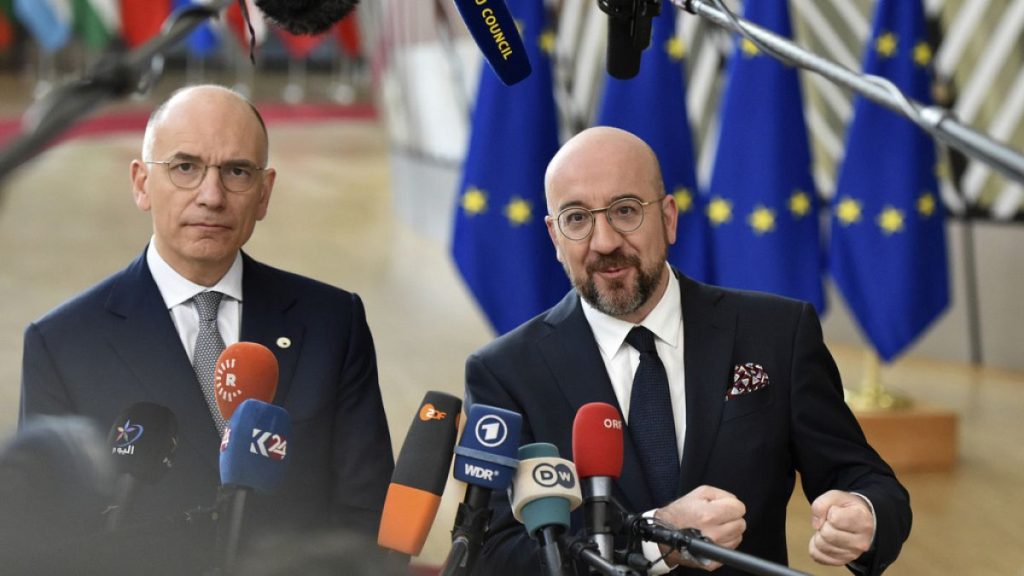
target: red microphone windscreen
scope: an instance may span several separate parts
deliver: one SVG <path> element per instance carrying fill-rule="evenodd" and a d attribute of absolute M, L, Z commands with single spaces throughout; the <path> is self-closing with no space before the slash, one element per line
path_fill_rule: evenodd
<path fill-rule="evenodd" d="M 623 458 L 623 423 L 617 408 L 609 404 L 596 402 L 583 405 L 578 411 L 574 420 L 572 437 L 573 455 L 579 477 L 584 478 L 599 476 L 618 478 L 621 473 Z"/>
<path fill-rule="evenodd" d="M 229 346 L 222 352 L 217 361 L 214 380 L 216 400 L 219 408 L 225 420 L 229 420 L 238 406 L 247 399 L 255 399 L 267 403 L 272 403 L 277 388 L 279 371 L 278 362 L 272 351 L 263 345 L 251 342 L 239 342 Z"/>

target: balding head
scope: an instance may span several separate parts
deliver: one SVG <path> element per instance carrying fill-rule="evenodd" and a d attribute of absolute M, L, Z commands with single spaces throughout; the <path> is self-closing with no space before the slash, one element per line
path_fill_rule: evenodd
<path fill-rule="evenodd" d="M 552 197 L 562 186 L 585 179 L 602 179 L 601 174 L 625 170 L 635 177 L 634 186 L 651 191 L 658 196 L 664 193 L 664 186 L 658 161 L 654 152 L 644 141 L 631 133 L 614 127 L 600 126 L 584 130 L 566 142 L 550 161 L 545 176 L 545 188 L 549 214 L 556 214 L 560 208 L 552 203 Z"/>
<path fill-rule="evenodd" d="M 246 112 L 259 127 L 261 154 L 258 160 L 261 166 L 265 166 L 268 160 L 269 148 L 268 136 L 264 120 L 253 104 L 241 94 L 223 86 L 209 84 L 184 87 L 177 90 L 151 113 L 146 127 L 142 150 L 143 159 L 153 160 L 154 144 L 159 127 L 170 118 L 178 116 L 190 117 L 192 108 L 198 105 L 204 105 L 215 110 L 220 109 L 235 109 Z"/>

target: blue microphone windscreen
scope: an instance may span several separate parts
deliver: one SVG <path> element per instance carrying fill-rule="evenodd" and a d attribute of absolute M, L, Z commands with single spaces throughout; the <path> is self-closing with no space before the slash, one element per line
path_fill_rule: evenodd
<path fill-rule="evenodd" d="M 515 412 L 482 404 L 474 404 L 469 409 L 466 425 L 455 453 L 454 477 L 461 481 L 486 488 L 504 490 L 512 480 L 517 462 L 516 456 L 519 445 L 522 423 L 522 416 Z"/>
<path fill-rule="evenodd" d="M 242 486 L 266 493 L 272 492 L 280 482 L 284 474 L 287 460 L 287 441 L 291 433 L 290 417 L 283 408 L 253 399 L 248 399 L 239 405 L 228 424 L 221 446 L 220 463 L 221 484 Z"/>
<path fill-rule="evenodd" d="M 501 81 L 506 85 L 512 85 L 526 78 L 532 71 L 526 50 L 514 19 L 504 0 L 454 0 L 462 18 L 484 57 Z"/>

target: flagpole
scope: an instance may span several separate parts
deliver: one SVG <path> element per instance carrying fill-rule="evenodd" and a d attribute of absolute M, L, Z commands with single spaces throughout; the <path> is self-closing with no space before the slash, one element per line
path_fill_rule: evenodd
<path fill-rule="evenodd" d="M 937 106 L 926 106 L 907 97 L 889 81 L 880 77 L 863 75 L 834 62 L 810 52 L 789 40 L 766 29 L 716 7 L 720 0 L 667 0 L 678 8 L 701 17 L 723 28 L 743 35 L 756 41 L 772 56 L 788 64 L 817 73 L 836 84 L 851 90 L 907 118 L 937 139 L 994 168 L 1013 180 L 1024 184 L 1024 155 L 1004 144 L 958 121 L 950 110 Z"/>
<path fill-rule="evenodd" d="M 874 350 L 867 348 L 864 355 L 864 372 L 859 389 L 855 391 L 845 391 L 846 401 L 849 406 L 857 412 L 898 410 L 910 408 L 913 403 L 908 397 L 891 393 L 885 389 L 881 379 L 881 362 Z"/>

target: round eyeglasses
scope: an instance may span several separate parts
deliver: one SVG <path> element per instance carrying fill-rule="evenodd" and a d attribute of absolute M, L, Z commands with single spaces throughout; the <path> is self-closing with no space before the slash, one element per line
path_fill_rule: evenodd
<path fill-rule="evenodd" d="M 189 190 L 197 188 L 205 178 L 208 168 L 216 168 L 221 183 L 226 190 L 239 193 L 249 191 L 256 182 L 259 173 L 266 169 L 246 161 L 234 161 L 225 163 L 221 165 L 207 164 L 199 160 L 173 159 L 168 161 L 145 161 L 145 163 L 162 165 L 166 166 L 170 181 L 179 188 Z"/>
<path fill-rule="evenodd" d="M 595 223 L 595 214 L 603 212 L 609 223 L 615 230 L 621 233 L 629 233 L 638 229 L 644 221 L 644 208 L 661 200 L 643 201 L 636 198 L 627 197 L 615 201 L 606 207 L 595 209 L 589 209 L 576 206 L 566 208 L 557 214 L 558 229 L 568 240 L 581 241 L 587 238 L 592 234 Z"/>

